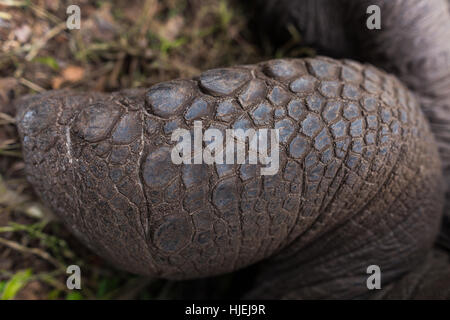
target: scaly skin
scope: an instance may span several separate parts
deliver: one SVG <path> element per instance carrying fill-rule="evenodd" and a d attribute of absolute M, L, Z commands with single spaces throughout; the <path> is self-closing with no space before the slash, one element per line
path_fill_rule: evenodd
<path fill-rule="evenodd" d="M 353 298 L 368 295 L 365 270 L 371 264 L 380 265 L 385 286 L 417 268 L 426 261 L 438 232 L 443 200 L 441 166 L 434 138 L 415 98 L 396 78 L 369 65 L 320 57 L 312 59 L 273 60 L 259 64 L 206 71 L 197 78 L 160 83 L 150 88 L 107 94 L 55 91 L 25 98 L 18 102 L 19 111 L 17 117 L 29 180 L 43 200 L 84 243 L 119 267 L 131 272 L 171 279 L 189 279 L 227 273 L 263 260 L 259 283 L 247 296 L 255 298 Z M 203 120 L 203 128 L 280 128 L 280 170 L 275 176 L 260 176 L 259 165 L 175 165 L 170 160 L 171 132 L 176 128 L 192 128 L 194 120 Z"/>
<path fill-rule="evenodd" d="M 336 58 L 350 58 L 370 63 L 393 74 L 417 95 L 418 100 L 427 118 L 438 145 L 447 189 L 444 226 L 440 243 L 450 248 L 450 78 L 450 16 L 450 0 L 253 0 L 252 5 L 257 4 L 261 6 L 258 17 L 261 24 L 268 27 L 267 32 L 276 33 L 276 39 L 281 38 L 284 28 L 289 25 L 295 26 L 302 36 L 302 43 L 314 47 L 318 52 Z M 370 5 L 378 5 L 380 9 L 381 29 L 370 30 L 365 26 L 369 15 L 365 12 Z"/>

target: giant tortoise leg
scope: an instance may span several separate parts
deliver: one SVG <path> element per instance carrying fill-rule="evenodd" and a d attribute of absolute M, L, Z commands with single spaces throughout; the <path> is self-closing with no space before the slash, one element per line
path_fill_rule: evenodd
<path fill-rule="evenodd" d="M 370 63 L 395 75 L 417 95 L 422 108 L 431 125 L 431 129 L 436 138 L 442 162 L 447 191 L 444 211 L 445 217 L 439 242 L 448 248 L 450 233 L 450 80 L 450 30 L 450 1 L 446 0 L 357 0 L 254 0 L 253 3 L 261 4 L 261 12 L 258 16 L 259 20 L 273 32 L 275 30 L 276 38 L 280 38 L 286 26 L 291 24 L 297 27 L 301 34 L 305 44 L 318 49 L 319 53 L 339 58 L 350 58 Z M 366 24 L 368 17 L 367 8 L 372 5 L 379 5 L 381 17 L 381 29 L 367 29 Z"/>
<path fill-rule="evenodd" d="M 170 279 L 190 279 L 227 273 L 260 262 L 264 265 L 251 297 L 293 297 L 306 298 L 329 297 L 359 297 L 365 294 L 361 274 L 369 264 L 378 264 L 387 282 L 391 283 L 424 261 L 437 235 L 443 202 L 442 173 L 436 143 L 415 96 L 394 77 L 369 65 L 320 57 L 312 59 L 284 59 L 267 61 L 259 64 L 205 71 L 197 78 L 159 83 L 150 88 L 106 94 L 53 91 L 19 100 L 17 118 L 28 178 L 43 202 L 57 214 L 80 240 L 118 267 L 136 273 Z M 279 143 L 273 144 L 261 155 L 278 150 L 275 171 L 263 174 L 264 164 L 253 164 L 245 157 L 245 163 L 178 163 L 171 156 L 179 155 L 177 129 L 185 129 L 188 138 L 211 128 L 220 132 L 274 129 L 279 131 Z M 206 140 L 198 144 L 206 149 Z"/>

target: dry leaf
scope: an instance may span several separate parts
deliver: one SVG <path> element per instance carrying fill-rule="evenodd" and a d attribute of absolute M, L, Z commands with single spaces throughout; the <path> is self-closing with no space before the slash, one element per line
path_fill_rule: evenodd
<path fill-rule="evenodd" d="M 56 76 L 58 77 L 54 77 L 51 81 L 53 90 L 54 89 L 59 89 L 64 81 L 64 78 L 60 76 Z"/>
<path fill-rule="evenodd" d="M 20 43 L 24 43 L 27 42 L 31 35 L 31 28 L 27 25 L 23 25 L 23 26 L 15 30 L 15 35 L 18 40 Z"/>
<path fill-rule="evenodd" d="M 160 32 L 161 37 L 162 36 L 168 40 L 173 41 L 177 38 L 181 30 L 184 25 L 184 20 L 182 16 L 175 16 L 171 18 L 161 27 Z"/>
<path fill-rule="evenodd" d="M 67 66 L 62 72 L 62 76 L 65 81 L 74 82 L 76 82 L 82 79 L 84 75 L 84 69 L 78 66 Z"/>

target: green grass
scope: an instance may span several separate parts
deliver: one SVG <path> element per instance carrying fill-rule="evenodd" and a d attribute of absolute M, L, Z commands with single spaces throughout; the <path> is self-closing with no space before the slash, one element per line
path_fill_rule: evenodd
<path fill-rule="evenodd" d="M 32 273 L 31 269 L 26 269 L 28 270 L 20 271 L 15 274 L 6 282 L 0 288 L 1 295 L 0 300 L 9 300 L 13 299 L 17 294 L 28 282 L 32 278 Z"/>

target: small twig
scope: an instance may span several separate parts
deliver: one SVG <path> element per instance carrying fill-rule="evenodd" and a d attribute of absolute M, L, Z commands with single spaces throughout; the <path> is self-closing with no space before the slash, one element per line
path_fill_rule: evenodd
<path fill-rule="evenodd" d="M 13 157 L 22 158 L 22 153 L 19 151 L 13 151 L 0 149 L 0 155 L 4 156 L 8 156 Z"/>
<path fill-rule="evenodd" d="M 8 124 L 13 124 L 15 123 L 15 119 L 9 115 L 5 113 L 1 112 L 0 113 L 0 119 L 4 120 L 5 122 L 3 123 Z"/>
<path fill-rule="evenodd" d="M 125 52 L 120 52 L 118 55 L 118 59 L 117 59 L 113 69 L 112 70 L 111 74 L 110 72 L 109 83 L 110 87 L 117 87 L 118 85 L 118 78 L 123 66 L 124 60 L 126 55 Z"/>
<path fill-rule="evenodd" d="M 27 1 L 23 1 L 7 0 L 0 0 L 0 5 L 1 5 L 9 7 L 20 7 L 25 6 L 29 3 Z"/>
<path fill-rule="evenodd" d="M 29 248 L 25 246 L 19 244 L 19 243 L 5 239 L 1 237 L 0 238 L 0 244 L 2 244 L 10 248 L 18 251 L 23 253 L 36 255 L 52 264 L 59 269 L 65 270 L 65 266 L 50 255 L 46 252 L 38 248 Z"/>
<path fill-rule="evenodd" d="M 45 89 L 34 83 L 22 77 L 22 78 L 19 79 L 19 82 L 24 85 L 33 90 L 39 92 L 44 92 L 45 90 Z"/>
<path fill-rule="evenodd" d="M 40 281 L 42 281 L 48 284 L 61 291 L 67 292 L 71 292 L 70 291 L 64 283 L 63 283 L 53 277 L 58 276 L 64 274 L 65 274 L 63 270 L 56 270 L 56 272 L 54 271 L 49 273 L 45 273 L 37 274 L 31 278 Z"/>
<path fill-rule="evenodd" d="M 27 54 L 25 58 L 27 61 L 31 61 L 46 44 L 49 40 L 57 35 L 66 28 L 66 22 L 62 22 L 54 27 L 48 32 L 47 32 L 43 38 L 38 40 L 34 43 L 33 42 L 32 47 L 28 54 Z"/>
<path fill-rule="evenodd" d="M 20 144 L 18 143 L 14 143 L 17 141 L 14 139 L 7 139 L 1 142 L 0 143 L 0 149 L 7 150 L 20 150 Z"/>
<path fill-rule="evenodd" d="M 51 21 L 51 22 L 56 24 L 61 23 L 61 19 L 56 16 L 52 14 L 44 8 L 40 6 L 30 3 L 30 8 L 35 12 L 38 17 L 42 18 L 46 18 Z"/>

